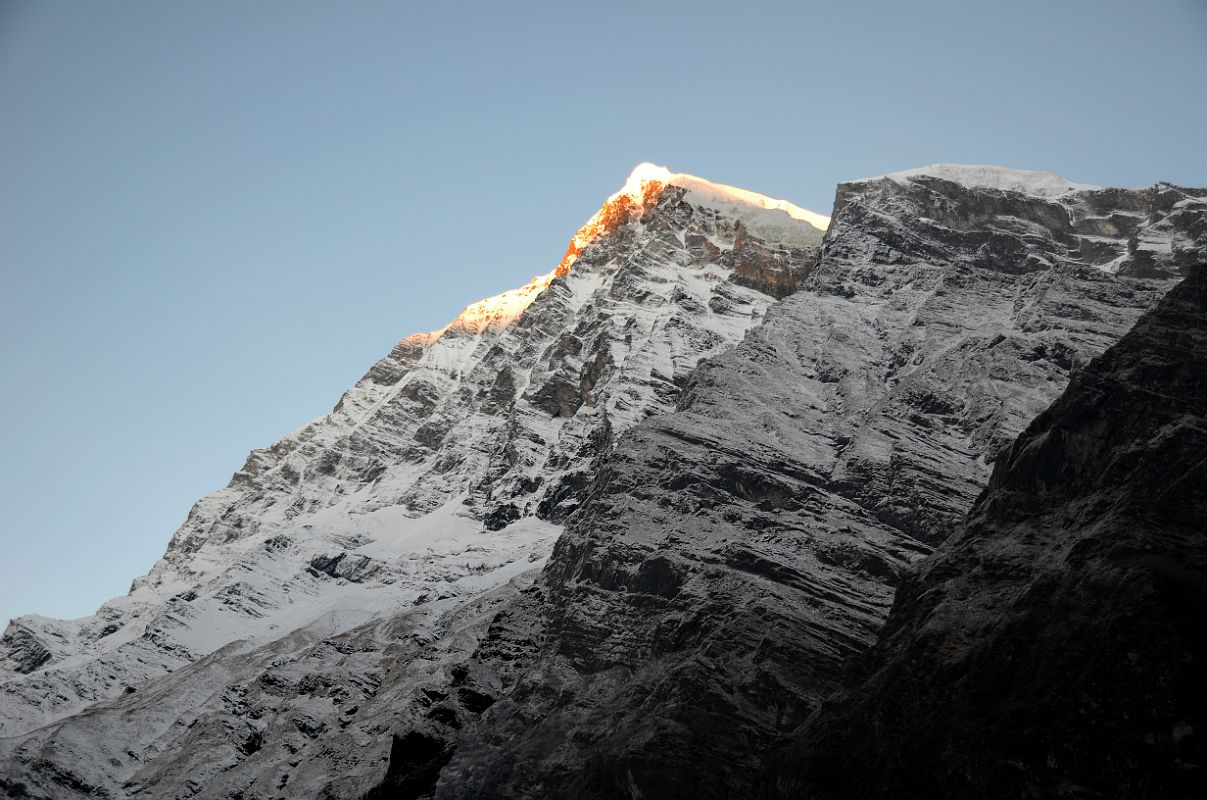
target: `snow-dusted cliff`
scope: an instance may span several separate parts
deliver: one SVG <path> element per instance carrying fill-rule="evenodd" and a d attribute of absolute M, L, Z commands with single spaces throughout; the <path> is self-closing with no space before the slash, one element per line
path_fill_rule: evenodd
<path fill-rule="evenodd" d="M 265 670 L 317 646 L 323 670 L 356 675 L 353 692 L 374 690 L 398 656 L 400 629 L 426 642 L 452 636 L 481 599 L 543 564 L 565 516 L 575 509 L 593 480 L 593 462 L 626 430 L 652 414 L 672 410 L 695 363 L 737 343 L 779 295 L 795 290 L 816 255 L 827 219 L 791 204 L 643 164 L 573 239 L 558 268 L 514 291 L 471 305 L 444 330 L 405 338 L 342 397 L 331 413 L 250 457 L 228 487 L 196 504 L 159 563 L 126 596 L 108 602 L 92 617 L 67 622 L 27 616 L 11 623 L 0 645 L 0 736 L 29 735 L 0 744 L 0 762 L 52 787 L 96 787 L 112 793 L 156 762 L 155 781 L 168 779 L 173 749 L 207 729 L 189 725 L 205 712 L 231 713 L 231 693 L 242 679 L 261 688 Z M 298 728 L 282 708 L 279 721 L 304 743 L 307 730 L 346 725 L 356 703 L 342 698 L 305 706 L 312 721 Z M 243 700 L 241 722 L 263 733 L 271 714 L 262 707 L 253 716 Z M 279 743 L 272 752 L 296 762 Z M 206 754 L 208 765 L 230 766 Z M 102 759 L 91 751 L 115 748 Z"/>

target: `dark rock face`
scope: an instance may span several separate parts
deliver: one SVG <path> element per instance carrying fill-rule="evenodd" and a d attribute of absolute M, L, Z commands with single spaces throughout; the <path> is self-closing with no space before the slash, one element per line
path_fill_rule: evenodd
<path fill-rule="evenodd" d="M 871 645 L 888 612 L 898 574 L 944 539 L 986 485 L 992 459 L 1062 392 L 1071 371 L 1109 348 L 1168 289 L 1186 259 L 1207 252 L 1207 241 L 1183 212 L 1204 205 L 1179 189 L 1177 202 L 1157 204 L 1149 192 L 1078 191 L 1056 199 L 924 179 L 863 182 L 839 187 L 836 212 L 818 264 L 808 271 L 802 290 L 786 298 L 734 351 L 703 361 L 685 386 L 674 414 L 654 417 L 625 434 L 601 461 L 592 492 L 567 524 L 538 586 L 543 596 L 512 647 L 494 645 L 471 658 L 472 673 L 495 684 L 497 700 L 477 720 L 465 715 L 439 735 L 454 746 L 433 793 L 438 798 L 521 798 L 748 797 L 757 790 L 766 755 L 786 740 L 839 684 L 845 659 Z M 1132 239 L 1138 253 L 1153 253 L 1142 279 L 1129 267 Z M 1078 227 L 1096 230 L 1095 247 L 1083 247 Z"/>
<path fill-rule="evenodd" d="M 360 555 L 351 555 L 345 551 L 334 555 L 328 554 L 316 556 L 310 560 L 308 571 L 316 577 L 323 575 L 333 578 L 347 580 L 354 583 L 360 583 L 380 572 L 383 565 L 366 556 Z"/>
<path fill-rule="evenodd" d="M 395 739 L 391 750 L 390 765 L 383 783 L 369 792 L 365 800 L 377 800 L 381 798 L 394 798 L 398 800 L 415 800 L 430 795 L 442 769 L 452 755 L 447 742 L 413 731 L 403 737 Z"/>
<path fill-rule="evenodd" d="M 812 253 L 802 259 L 800 253 L 792 252 L 788 247 L 771 245 L 764 241 L 750 237 L 744 227 L 739 229 L 733 248 L 729 254 L 734 271 L 733 281 L 777 298 L 784 298 L 800 288 L 819 253 Z"/>
<path fill-rule="evenodd" d="M 6 665 L 19 674 L 28 674 L 37 670 L 53 658 L 53 654 L 38 637 L 26 628 L 18 624 L 10 624 L 0 639 L 0 647 L 4 648 Z"/>
<path fill-rule="evenodd" d="M 1075 377 L 1065 394 L 1034 422 L 999 461 L 987 489 L 957 533 L 904 581 L 878 645 L 860 660 L 847 690 L 826 705 L 768 780 L 776 796 L 832 798 L 1038 798 L 1043 797 L 1186 798 L 1207 796 L 1207 427 L 1207 267 L 1201 267 L 1176 288 L 1117 345 Z"/>

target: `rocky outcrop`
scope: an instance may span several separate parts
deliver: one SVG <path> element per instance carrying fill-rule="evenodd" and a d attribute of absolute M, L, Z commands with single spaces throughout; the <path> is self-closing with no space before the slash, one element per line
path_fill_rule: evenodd
<path fill-rule="evenodd" d="M 778 304 L 735 350 L 702 362 L 683 391 L 675 413 L 650 419 L 622 436 L 601 464 L 592 493 L 568 523 L 536 588 L 542 598 L 515 628 L 515 646 L 479 651 L 465 668 L 497 698 L 481 716 L 461 712 L 453 725 L 425 719 L 422 735 L 443 742 L 439 778 L 425 783 L 440 798 L 555 797 L 745 797 L 756 791 L 765 758 L 838 686 L 845 658 L 870 646 L 886 615 L 900 572 L 939 543 L 982 490 L 996 455 L 1064 389 L 1071 371 L 1108 348 L 1167 290 L 1188 258 L 1203 254 L 1202 200 L 1171 187 L 1129 192 L 1073 188 L 1056 194 L 1005 189 L 925 174 L 840 185 L 822 256 L 799 291 Z M 1083 247 L 1077 228 L 1094 228 L 1101 249 Z M 408 781 L 405 765 L 393 764 L 392 781 Z M 1147 268 L 1134 270 L 1128 255 L 1143 252 Z M 1103 248 L 1120 255 L 1106 263 Z"/>
<path fill-rule="evenodd" d="M 53 655 L 44 642 L 32 631 L 24 625 L 15 622 L 10 624 L 0 639 L 0 646 L 4 655 L 5 667 L 19 674 L 27 674 L 35 671 L 51 660 Z"/>
<path fill-rule="evenodd" d="M 734 271 L 733 281 L 737 284 L 750 287 L 777 298 L 786 297 L 800 288 L 814 264 L 812 260 L 802 260 L 782 246 L 777 246 L 749 236 L 745 228 L 740 227 L 731 250 L 722 257 L 732 264 Z"/>
<path fill-rule="evenodd" d="M 987 489 L 950 540 L 907 575 L 876 648 L 860 658 L 846 689 L 826 705 L 767 777 L 777 796 L 797 798 L 1046 798 L 1050 797 L 1191 798 L 1207 793 L 1207 625 L 1207 327 L 1207 269 L 1204 265 L 1177 287 L 1117 345 L 1077 374 L 1062 397 L 1038 417 L 999 460 Z"/>

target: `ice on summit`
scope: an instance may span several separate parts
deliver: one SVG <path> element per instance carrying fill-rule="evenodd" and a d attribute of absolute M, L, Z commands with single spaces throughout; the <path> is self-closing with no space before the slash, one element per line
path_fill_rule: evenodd
<path fill-rule="evenodd" d="M 1022 193 L 1040 197 L 1058 197 L 1074 192 L 1101 189 L 1096 185 L 1071 182 L 1055 173 L 1044 171 L 1016 169 L 992 165 L 967 165 L 943 163 L 866 178 L 855 182 L 889 179 L 899 183 L 904 183 L 915 177 L 935 177 L 970 187 L 995 189 Z"/>
<path fill-rule="evenodd" d="M 633 193 L 646 181 L 656 181 L 666 185 L 687 188 L 689 201 L 702 206 L 730 210 L 735 206 L 751 206 L 755 210 L 782 212 L 792 219 L 803 221 L 819 231 L 825 231 L 830 223 L 830 217 L 801 207 L 785 200 L 771 198 L 752 191 L 713 182 L 685 173 L 671 173 L 667 168 L 644 161 L 633 170 L 621 191 Z"/>
<path fill-rule="evenodd" d="M 685 173 L 672 173 L 665 167 L 645 162 L 636 167 L 629 177 L 622 192 L 636 193 L 645 182 L 651 181 L 687 189 L 684 200 L 698 206 L 714 209 L 741 221 L 753 232 L 768 237 L 781 238 L 801 244 L 818 242 L 829 226 L 830 217 L 798 206 L 786 200 L 771 198 L 752 191 L 713 182 Z"/>

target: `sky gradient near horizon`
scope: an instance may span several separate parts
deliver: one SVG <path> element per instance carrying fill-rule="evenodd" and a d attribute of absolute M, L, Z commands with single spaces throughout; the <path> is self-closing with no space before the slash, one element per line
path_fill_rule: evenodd
<path fill-rule="evenodd" d="M 152 566 L 196 499 L 223 486 L 253 448 L 267 445 L 324 412 L 401 336 L 443 326 L 468 302 L 520 285 L 555 266 L 571 235 L 639 161 L 650 161 L 829 212 L 836 182 L 938 162 L 990 163 L 1055 171 L 1074 181 L 1106 185 L 1207 184 L 1207 4 L 1197 0 L 978 3 L 948 2 L 430 4 L 371 2 L 48 3 L 0 0 L 0 266 L 3 270 L 0 411 L 8 426 L 0 480 L 0 545 L 8 568 L 0 588 L 0 621 L 27 612 L 69 617 L 87 614 Z"/>

